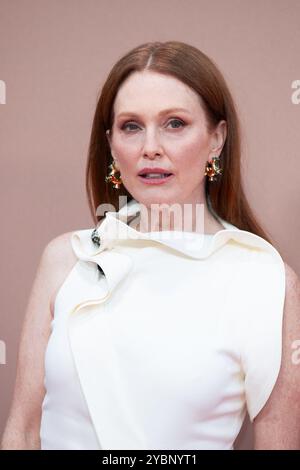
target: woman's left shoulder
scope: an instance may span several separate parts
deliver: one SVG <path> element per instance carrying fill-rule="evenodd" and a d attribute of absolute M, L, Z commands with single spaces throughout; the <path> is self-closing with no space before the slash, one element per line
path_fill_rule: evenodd
<path fill-rule="evenodd" d="M 256 450 L 265 449 L 299 449 L 300 441 L 300 430 L 299 426 L 300 412 L 299 392 L 300 388 L 300 280 L 298 274 L 284 261 L 285 277 L 285 295 L 282 330 L 282 349 L 280 369 L 275 385 L 270 396 L 264 406 L 255 418 L 254 423 L 254 437 Z"/>
<path fill-rule="evenodd" d="M 286 290 L 289 296 L 289 297 L 293 297 L 294 300 L 298 300 L 299 302 L 300 294 L 300 279 L 298 275 L 291 266 L 284 262 L 285 273 L 286 279 Z"/>
<path fill-rule="evenodd" d="M 286 285 L 285 293 L 284 316 L 285 328 L 284 330 L 286 338 L 287 343 L 290 342 L 290 347 L 292 347 L 292 343 L 297 339 L 300 347 L 300 279 L 298 275 L 291 266 L 284 262 L 285 274 L 285 287 Z"/>
<path fill-rule="evenodd" d="M 285 278 L 285 298 L 284 302 L 283 329 L 283 339 L 286 349 L 290 349 L 291 352 L 296 343 L 300 346 L 300 279 L 298 275 L 291 266 L 284 262 Z M 299 368 L 300 370 L 300 363 Z"/>

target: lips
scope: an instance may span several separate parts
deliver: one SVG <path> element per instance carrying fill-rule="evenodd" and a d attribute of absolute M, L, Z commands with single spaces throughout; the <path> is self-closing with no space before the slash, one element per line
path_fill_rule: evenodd
<path fill-rule="evenodd" d="M 145 167 L 147 168 L 143 168 L 138 174 L 140 176 L 144 176 L 150 174 L 154 174 L 152 175 L 158 174 L 171 175 L 172 173 L 167 169 L 156 167 L 150 168 L 152 167 Z"/>
<path fill-rule="evenodd" d="M 170 180 L 174 177 L 174 174 L 170 174 L 169 172 L 169 176 L 164 176 L 164 173 L 156 174 L 156 176 L 147 176 L 151 174 L 148 173 L 143 175 L 138 175 L 138 177 L 142 183 L 146 184 L 147 185 L 160 185 L 164 184 Z"/>
<path fill-rule="evenodd" d="M 144 178 L 162 178 L 167 177 L 171 175 L 171 173 L 145 173 L 140 175 L 138 175 Z"/>

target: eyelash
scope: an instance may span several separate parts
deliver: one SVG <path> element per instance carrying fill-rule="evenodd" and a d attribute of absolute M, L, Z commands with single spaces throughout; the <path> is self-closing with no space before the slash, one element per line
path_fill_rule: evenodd
<path fill-rule="evenodd" d="M 134 126 L 138 126 L 132 122 L 128 121 L 121 126 L 121 130 L 125 130 L 128 125 Z M 170 120 L 169 123 L 172 122 L 178 122 L 180 123 L 182 128 L 186 125 L 181 119 L 174 118 Z M 172 129 L 178 129 L 181 127 L 176 127 Z M 128 131 L 131 132 L 133 131 Z"/>

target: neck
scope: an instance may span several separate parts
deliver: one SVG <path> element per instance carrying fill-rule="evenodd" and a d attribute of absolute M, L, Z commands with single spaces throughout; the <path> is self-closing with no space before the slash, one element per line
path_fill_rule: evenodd
<path fill-rule="evenodd" d="M 161 205 L 157 204 L 154 209 L 149 207 L 143 206 L 141 211 L 131 225 L 137 230 L 141 232 L 164 231 L 183 231 L 209 234 L 213 234 L 220 230 L 224 229 L 223 225 L 219 222 L 209 210 L 206 203 L 198 203 L 193 205 L 189 204 L 183 205 L 177 204 L 172 207 L 165 204 Z"/>

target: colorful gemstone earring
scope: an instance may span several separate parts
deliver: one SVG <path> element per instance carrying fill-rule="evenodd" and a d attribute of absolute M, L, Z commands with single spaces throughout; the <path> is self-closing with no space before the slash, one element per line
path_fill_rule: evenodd
<path fill-rule="evenodd" d="M 122 183 L 122 178 L 121 180 L 120 172 L 116 167 L 114 157 L 112 162 L 113 163 L 109 165 L 110 172 L 109 172 L 108 176 L 105 177 L 105 182 L 114 184 L 113 185 L 113 188 L 118 189 Z M 107 129 L 106 132 L 107 137 L 109 142 L 110 142 L 110 129 Z M 116 174 L 119 174 L 117 177 Z"/>
<path fill-rule="evenodd" d="M 212 161 L 207 163 L 205 170 L 205 175 L 209 177 L 209 181 L 216 181 L 218 176 L 222 174 L 222 171 L 220 167 L 220 157 L 216 156 L 217 157 L 212 157 Z"/>
<path fill-rule="evenodd" d="M 113 162 L 110 166 L 109 164 L 110 171 L 109 175 L 105 177 L 105 182 L 110 182 L 113 184 L 113 188 L 118 189 L 122 183 L 122 179 L 121 179 L 119 170 L 115 167 L 115 163 L 113 160 Z M 119 173 L 119 176 L 116 176 L 117 173 Z"/>

